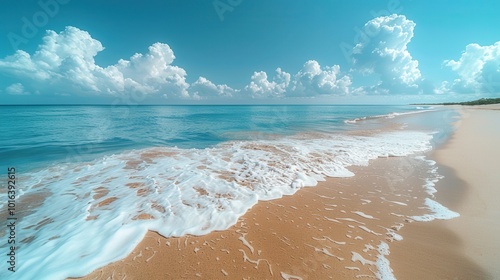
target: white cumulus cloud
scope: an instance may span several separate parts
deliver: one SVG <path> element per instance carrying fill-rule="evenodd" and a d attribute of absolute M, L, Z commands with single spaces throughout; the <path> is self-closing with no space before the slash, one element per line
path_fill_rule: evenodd
<path fill-rule="evenodd" d="M 95 63 L 94 57 L 105 48 L 99 41 L 91 37 L 89 33 L 74 27 L 67 27 L 62 32 L 58 33 L 49 30 L 35 53 L 31 55 L 21 49 L 12 55 L 0 60 L 0 71 L 14 79 L 22 81 L 28 81 L 33 88 L 47 88 L 51 91 L 59 91 L 63 94 L 69 92 L 116 95 L 126 94 L 132 92 L 139 92 L 143 94 L 160 93 L 167 96 L 188 97 L 188 90 L 189 84 L 185 81 L 186 71 L 179 67 L 171 65 L 175 58 L 173 51 L 167 44 L 157 43 L 150 46 L 146 54 L 137 53 L 128 60 L 121 60 L 113 66 L 101 67 Z"/>
<path fill-rule="evenodd" d="M 227 85 L 216 85 L 206 78 L 204 77 L 200 77 L 190 86 L 189 91 L 195 99 L 202 99 L 212 97 L 232 97 L 239 92 L 239 91 L 232 88 Z"/>
<path fill-rule="evenodd" d="M 24 88 L 24 86 L 20 83 L 16 83 L 9 86 L 5 89 L 6 93 L 10 94 L 11 95 L 29 95 L 30 93 L 25 91 Z"/>
<path fill-rule="evenodd" d="M 295 76 L 293 91 L 294 94 L 299 95 L 315 95 L 320 94 L 341 95 L 345 95 L 349 93 L 349 88 L 351 85 L 351 80 L 349 76 L 341 73 L 340 66 L 336 65 L 330 67 L 328 66 L 322 68 L 318 62 L 314 60 L 309 60 L 304 64 L 302 68 Z"/>
<path fill-rule="evenodd" d="M 415 23 L 404 16 L 395 14 L 388 16 L 380 16 L 369 21 L 360 29 L 361 40 L 351 47 L 353 64 L 351 69 L 342 71 L 339 65 L 323 66 L 316 60 L 308 60 L 295 75 L 278 68 L 271 74 L 261 71 L 254 72 L 246 86 L 239 89 L 233 88 L 226 84 L 215 84 L 202 75 L 190 85 L 186 80 L 187 73 L 184 69 L 173 64 L 176 58 L 172 49 L 166 44 L 158 42 L 150 46 L 145 53 L 137 53 L 126 59 L 121 59 L 109 66 L 99 66 L 94 59 L 105 47 L 87 32 L 74 27 L 67 27 L 59 33 L 49 30 L 35 52 L 31 54 L 21 50 L 0 60 L 0 90 L 1 94 L 20 95 L 46 95 L 67 96 L 73 95 L 90 96 L 119 97 L 128 102 L 128 98 L 134 98 L 139 103 L 151 95 L 151 100 L 157 100 L 154 96 L 189 100 L 205 100 L 213 98 L 235 98 L 241 100 L 248 98 L 276 98 L 351 95 L 382 94 L 459 93 L 457 92 L 498 94 L 500 90 L 500 42 L 487 46 L 469 44 L 458 60 L 448 60 L 443 63 L 458 75 L 455 81 L 444 81 L 438 89 L 429 81 L 424 79 L 419 69 L 419 62 L 411 56 L 408 46 L 414 35 Z"/>
<path fill-rule="evenodd" d="M 401 93 L 418 93 L 419 84 L 421 81 L 421 75 L 418 65 L 418 61 L 413 59 L 407 48 L 407 47 L 414 35 L 414 29 L 416 24 L 402 15 L 393 14 L 389 16 L 384 16 L 375 18 L 366 23 L 362 29 L 363 40 L 354 47 L 352 54 L 355 70 L 368 75 L 375 75 L 381 78 L 376 86 L 372 87 L 370 91 L 375 92 L 400 94 Z"/>
<path fill-rule="evenodd" d="M 332 95 L 343 95 L 348 94 L 351 81 L 349 76 L 341 73 L 340 66 L 336 65 L 329 67 L 329 66 L 322 68 L 318 62 L 314 60 L 310 60 L 305 63 L 300 71 L 293 76 L 280 68 L 276 69 L 276 75 L 270 80 L 266 72 L 262 71 L 256 72 L 252 75 L 250 84 L 245 87 L 245 90 L 250 93 L 252 97 L 278 97 L 301 96 Z"/>
<path fill-rule="evenodd" d="M 500 93 L 500 41 L 499 41 L 492 45 L 484 46 L 474 43 L 467 45 L 464 51 L 458 61 L 450 60 L 444 61 L 445 65 L 449 67 L 460 77 L 451 83 L 446 83 L 445 86 L 451 91 L 457 93 L 475 93 L 496 94 Z"/>
<path fill-rule="evenodd" d="M 252 97 L 283 97 L 287 91 L 290 81 L 291 75 L 288 73 L 281 70 L 281 68 L 276 68 L 276 74 L 270 82 L 266 72 L 262 71 L 256 72 L 252 75 L 250 84 L 245 87 L 246 91 L 250 92 Z"/>

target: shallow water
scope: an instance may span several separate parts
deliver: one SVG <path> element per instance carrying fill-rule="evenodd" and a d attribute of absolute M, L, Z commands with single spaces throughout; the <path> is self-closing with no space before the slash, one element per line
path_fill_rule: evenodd
<path fill-rule="evenodd" d="M 445 110 L 412 114 L 413 118 L 407 113 L 427 111 L 413 107 L 375 106 L 165 106 L 116 107 L 100 106 L 3 106 L 1 113 L 8 126 L 2 126 L 1 153 L 7 164 L 16 167 L 18 179 L 17 206 L 18 229 L 16 243 L 20 261 L 15 279 L 29 279 L 33 277 L 52 279 L 85 274 L 100 266 L 124 257 L 134 248 L 148 230 L 154 230 L 167 237 L 188 234 L 202 235 L 215 230 L 226 229 L 259 200 L 269 200 L 292 194 L 302 187 L 313 186 L 326 177 L 342 177 L 355 175 L 347 168 L 352 165 L 366 165 L 371 158 L 393 156 L 402 156 L 429 151 L 436 136 L 445 137 L 452 114 Z M 386 129 L 386 123 L 379 120 L 396 120 L 396 128 Z M 359 130 L 372 131 L 363 137 L 351 132 Z M 6 273 L 5 261 L 0 274 L 2 278 L 12 276 Z M 352 121 L 363 116 L 378 116 L 364 121 Z M 6 213 L 7 203 L 2 203 L 1 214 Z M 434 122 L 437 115 L 443 122 Z M 436 114 L 426 120 L 426 114 Z M 7 235 L 4 228 L 0 235 Z"/>

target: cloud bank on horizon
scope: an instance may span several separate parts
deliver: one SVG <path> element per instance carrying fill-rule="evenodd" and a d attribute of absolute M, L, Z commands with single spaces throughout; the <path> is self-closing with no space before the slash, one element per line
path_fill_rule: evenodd
<path fill-rule="evenodd" d="M 132 94 L 182 100 L 207 100 L 215 98 L 262 99 L 283 99 L 292 97 L 386 95 L 404 95 L 481 94 L 487 96 L 500 95 L 500 40 L 491 46 L 481 46 L 475 43 L 468 44 L 458 60 L 449 59 L 443 62 L 444 66 L 456 73 L 457 78 L 452 81 L 441 81 L 437 86 L 428 81 L 419 69 L 419 62 L 412 57 L 407 47 L 414 36 L 415 23 L 402 15 L 393 14 L 372 19 L 361 28 L 365 38 L 350 49 L 351 69 L 341 69 L 339 65 L 323 66 L 316 60 L 306 61 L 297 73 L 291 74 L 280 68 L 271 75 L 263 71 L 257 71 L 249 78 L 249 82 L 244 88 L 236 89 L 226 84 L 217 85 L 205 77 L 200 77 L 191 84 L 186 81 L 187 71 L 179 66 L 173 65 L 175 58 L 174 51 L 165 43 L 155 43 L 148 48 L 148 52 L 143 54 L 137 53 L 127 59 L 120 59 L 117 63 L 104 67 L 95 63 L 95 56 L 104 49 L 103 45 L 86 31 L 69 26 L 59 33 L 49 30 L 44 37 L 42 42 L 33 54 L 20 50 L 0 60 L 0 73 L 5 79 L 0 85 L 0 95 L 62 95 L 117 97 Z"/>

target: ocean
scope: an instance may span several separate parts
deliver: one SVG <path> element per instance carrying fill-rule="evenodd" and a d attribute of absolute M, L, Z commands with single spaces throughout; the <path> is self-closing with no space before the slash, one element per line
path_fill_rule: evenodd
<path fill-rule="evenodd" d="M 311 187 L 328 177 L 343 177 L 356 176 L 348 168 L 354 165 L 366 165 L 372 159 L 391 156 L 423 155 L 449 138 L 456 112 L 442 107 L 418 106 L 249 106 L 0 106 L 0 175 L 4 178 L 0 194 L 7 197 L 9 168 L 15 168 L 15 189 L 14 208 L 7 198 L 0 203 L 0 219 L 6 222 L 10 216 L 16 218 L 15 241 L 16 273 L 9 273 L 7 261 L 0 262 L 0 279 L 63 279 L 70 276 L 84 276 L 99 267 L 127 256 L 150 229 L 167 237 L 188 234 L 200 235 L 230 227 L 258 201 L 277 199 L 285 195 L 292 195 L 302 187 Z M 12 245 L 7 242 L 13 233 L 5 226 L 0 229 L 2 255 Z"/>

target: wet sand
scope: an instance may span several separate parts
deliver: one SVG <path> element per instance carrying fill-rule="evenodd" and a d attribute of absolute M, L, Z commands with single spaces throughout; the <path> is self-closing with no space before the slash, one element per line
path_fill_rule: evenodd
<path fill-rule="evenodd" d="M 403 279 L 500 279 L 500 268 L 498 264 L 500 257 L 500 205 L 497 200 L 500 195 L 500 174 L 499 170 L 500 150 L 500 105 L 487 105 L 489 106 L 461 107 L 462 117 L 457 124 L 457 130 L 449 141 L 433 155 L 441 165 L 440 172 L 446 177 L 437 184 L 438 191 L 436 198 L 445 205 L 459 212 L 461 216 L 455 219 L 428 223 L 415 223 L 401 230 L 406 239 L 393 246 L 390 258 L 396 277 Z M 472 266 L 463 266 L 465 262 Z"/>
<path fill-rule="evenodd" d="M 175 238 L 164 238 L 151 231 L 128 258 L 97 270 L 84 279 L 106 279 L 111 276 L 115 279 L 200 279 L 342 279 L 376 277 L 378 270 L 375 264 L 379 255 L 377 248 L 383 241 L 391 246 L 399 241 L 394 241 L 401 227 L 413 222 L 407 216 L 425 214 L 427 210 L 419 208 L 427 195 L 422 187 L 423 179 L 428 177 L 426 165 L 423 161 L 406 158 L 385 158 L 372 161 L 369 166 L 351 168 L 357 175 L 351 178 L 339 178 L 329 179 L 312 188 L 301 189 L 294 195 L 277 200 L 259 203 L 243 216 L 236 225 L 225 231 L 212 233 L 202 237 L 190 236 Z"/>
<path fill-rule="evenodd" d="M 496 120 L 500 119 L 500 110 L 465 109 L 465 114 L 452 140 L 433 154 L 439 164 L 439 174 L 446 176 L 437 185 L 436 200 L 462 215 L 458 218 L 444 221 L 416 222 L 407 217 L 429 213 L 422 206 L 427 194 L 422 186 L 428 175 L 428 165 L 411 157 L 376 159 L 369 166 L 350 168 L 357 176 L 350 178 L 331 178 L 315 187 L 302 189 L 294 195 L 277 200 L 258 203 L 230 229 L 198 237 L 165 238 L 154 232 L 149 232 L 146 237 L 127 258 L 95 271 L 82 279 L 358 279 L 380 277 L 376 263 L 384 261 L 376 247 L 387 242 L 391 253 L 386 257 L 397 279 L 491 279 L 500 275 L 494 268 L 498 256 L 499 208 L 493 203 L 499 191 L 498 171 L 493 173 L 500 150 L 494 148 L 500 141 Z M 400 234 L 404 239 L 398 242 Z"/>

